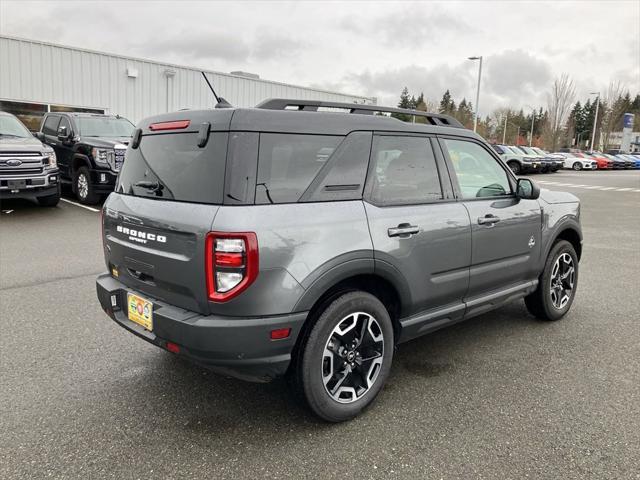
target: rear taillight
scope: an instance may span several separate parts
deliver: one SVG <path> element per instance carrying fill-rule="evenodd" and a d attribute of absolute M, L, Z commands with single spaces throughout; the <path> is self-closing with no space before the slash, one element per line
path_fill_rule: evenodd
<path fill-rule="evenodd" d="M 206 275 L 208 296 L 211 301 L 218 302 L 226 301 L 236 296 L 249 287 L 257 277 L 259 268 L 258 253 L 258 246 L 256 234 L 252 232 L 235 233 L 221 232 L 210 232 L 206 239 Z"/>

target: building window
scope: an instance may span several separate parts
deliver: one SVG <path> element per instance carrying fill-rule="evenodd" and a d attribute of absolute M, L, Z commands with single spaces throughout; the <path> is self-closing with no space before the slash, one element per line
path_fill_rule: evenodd
<path fill-rule="evenodd" d="M 33 132 L 38 131 L 41 123 L 42 118 L 47 111 L 47 105 L 34 103 L 8 101 L 0 100 L 0 111 L 4 111 L 12 114 L 19 118 L 26 127 Z"/>

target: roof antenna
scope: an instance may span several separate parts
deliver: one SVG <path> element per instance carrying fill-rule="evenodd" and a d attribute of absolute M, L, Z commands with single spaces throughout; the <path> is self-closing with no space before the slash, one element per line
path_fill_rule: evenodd
<path fill-rule="evenodd" d="M 201 72 L 208 86 L 212 92 L 215 98 L 217 103 L 214 108 L 233 108 L 233 106 L 222 97 L 218 97 L 209 80 L 204 71 Z"/>

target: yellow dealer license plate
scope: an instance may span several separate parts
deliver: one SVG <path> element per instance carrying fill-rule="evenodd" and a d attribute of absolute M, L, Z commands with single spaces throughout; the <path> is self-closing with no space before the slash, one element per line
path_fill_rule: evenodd
<path fill-rule="evenodd" d="M 149 331 L 153 331 L 153 304 L 143 298 L 131 293 L 128 293 L 127 303 L 128 305 L 128 318 L 132 321 L 140 325 Z"/>

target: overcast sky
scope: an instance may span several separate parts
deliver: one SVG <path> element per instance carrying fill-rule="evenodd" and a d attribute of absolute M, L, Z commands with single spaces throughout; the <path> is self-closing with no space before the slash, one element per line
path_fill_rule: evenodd
<path fill-rule="evenodd" d="M 574 79 L 580 99 L 585 101 L 590 91 L 605 91 L 610 81 L 621 81 L 634 94 L 640 92 L 640 1 L 522 2 L 511 1 L 423 2 L 167 2 L 139 1 L 135 2 L 61 1 L 36 2 L 0 0 L 0 33 L 220 71 L 245 70 L 267 79 L 377 97 L 380 104 L 396 104 L 401 90 L 406 84 L 412 93 L 424 92 L 427 98 L 437 102 L 448 87 L 457 103 L 463 96 L 475 102 L 477 63 L 466 59 L 472 55 L 484 55 L 480 111 L 483 116 L 498 107 L 544 106 L 546 93 L 555 77 L 565 72 Z"/>

